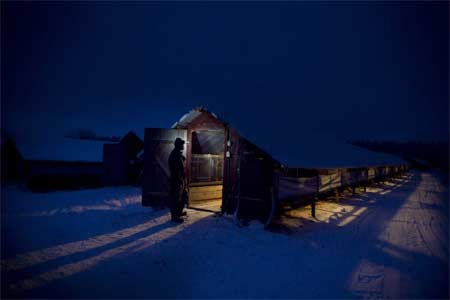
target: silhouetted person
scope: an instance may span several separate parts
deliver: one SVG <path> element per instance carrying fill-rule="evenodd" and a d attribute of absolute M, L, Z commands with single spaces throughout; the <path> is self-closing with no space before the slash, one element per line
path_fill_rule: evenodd
<path fill-rule="evenodd" d="M 180 138 L 176 138 L 174 143 L 175 147 L 172 151 L 170 155 L 168 160 L 170 172 L 170 208 L 172 221 L 179 222 L 184 222 L 181 218 L 182 215 L 186 215 L 183 212 L 183 208 L 185 200 L 186 184 L 185 166 L 185 162 L 186 158 L 183 156 L 182 152 L 184 148 L 185 141 Z"/>

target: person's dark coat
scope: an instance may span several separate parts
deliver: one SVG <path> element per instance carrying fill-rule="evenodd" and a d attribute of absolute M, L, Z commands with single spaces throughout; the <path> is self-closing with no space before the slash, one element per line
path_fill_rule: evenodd
<path fill-rule="evenodd" d="M 184 195 L 186 187 L 185 185 L 186 183 L 185 164 L 186 158 L 182 154 L 182 150 L 176 147 L 175 147 L 169 156 L 168 160 L 170 172 L 170 202 L 169 204 L 171 212 L 172 219 L 176 220 L 180 218 L 182 214 L 184 203 Z"/>
<path fill-rule="evenodd" d="M 184 182 L 186 176 L 185 171 L 185 162 L 186 158 L 182 155 L 182 151 L 176 148 L 174 148 L 169 156 L 168 163 L 169 161 L 170 177 L 170 181 L 171 185 L 182 185 Z"/>

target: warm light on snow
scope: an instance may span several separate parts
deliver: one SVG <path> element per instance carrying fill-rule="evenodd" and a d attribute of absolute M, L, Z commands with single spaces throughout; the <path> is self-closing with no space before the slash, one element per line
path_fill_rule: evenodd
<path fill-rule="evenodd" d="M 336 226 L 341 227 L 342 227 L 348 224 L 354 220 L 365 211 L 367 210 L 367 207 L 361 207 L 352 214 L 347 217 L 341 222 Z"/>

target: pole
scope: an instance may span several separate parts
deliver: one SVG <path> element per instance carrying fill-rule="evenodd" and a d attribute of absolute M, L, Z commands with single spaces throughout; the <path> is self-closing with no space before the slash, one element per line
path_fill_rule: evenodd
<path fill-rule="evenodd" d="M 312 198 L 311 213 L 312 217 L 315 218 L 316 218 L 316 207 L 317 193 L 315 193 Z"/>

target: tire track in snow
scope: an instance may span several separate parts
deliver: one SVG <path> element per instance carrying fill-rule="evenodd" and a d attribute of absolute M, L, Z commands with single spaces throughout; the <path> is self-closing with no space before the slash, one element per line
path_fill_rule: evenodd
<path fill-rule="evenodd" d="M 444 214 L 438 214 L 438 224 L 439 230 L 441 234 L 437 234 L 435 226 L 432 225 L 436 223 L 436 218 L 433 216 L 431 216 L 430 223 L 428 224 L 432 233 L 439 242 L 443 249 L 445 253 L 448 253 L 449 248 L 448 241 L 444 240 L 441 236 L 448 236 L 448 232 L 445 232 L 445 230 L 442 230 L 441 222 L 444 218 L 443 223 L 448 224 L 448 217 Z M 443 187 L 439 185 L 438 179 L 434 177 L 434 182 L 433 189 L 426 190 L 427 196 L 433 200 L 432 203 L 435 206 L 439 207 L 446 202 L 441 203 L 443 199 L 434 193 L 441 193 L 445 192 Z M 423 209 L 423 203 L 419 197 L 419 204 Z"/>
<path fill-rule="evenodd" d="M 395 223 L 390 215 L 398 210 L 396 204 L 390 199 L 394 193 L 400 193 L 400 195 L 393 198 L 400 198 L 404 188 L 401 187 L 407 182 L 403 182 L 396 185 L 389 190 L 389 196 L 385 193 L 378 195 L 373 205 L 369 205 L 369 210 L 358 221 L 353 228 L 355 231 L 353 234 L 355 239 L 359 244 L 361 240 L 368 240 L 360 244 L 365 245 L 372 245 L 380 239 L 379 230 L 388 244 L 391 240 L 390 231 L 398 229 L 402 233 L 409 230 L 404 222 Z M 356 295 L 363 298 L 378 299 L 387 298 L 385 291 L 386 289 L 385 284 L 388 277 L 390 281 L 397 281 L 400 279 L 394 274 L 382 263 L 373 261 L 375 258 L 373 253 L 368 252 L 364 246 L 359 252 L 368 254 L 367 258 L 362 258 L 351 277 L 350 286 L 351 291 Z M 382 224 L 382 229 L 376 227 L 380 225 L 380 220 L 386 220 L 385 224 Z M 392 238 L 402 239 L 402 234 Z M 383 251 L 385 247 L 381 247 L 378 251 Z"/>
<path fill-rule="evenodd" d="M 383 292 L 385 277 L 385 266 L 383 265 L 377 264 L 368 259 L 371 256 L 366 257 L 362 257 L 360 262 L 353 273 L 350 282 L 350 290 L 358 296 L 363 298 L 376 299 L 384 298 Z M 373 230 L 372 226 L 375 224 L 383 213 L 377 209 L 377 205 L 370 205 L 368 210 L 348 229 L 352 231 L 352 236 L 354 240 L 361 248 L 359 253 L 369 254 L 365 245 L 370 244 L 371 240 L 375 238 L 372 234 Z M 384 201 L 384 196 L 379 199 L 377 199 L 375 203 L 379 203 L 379 201 Z M 360 242 L 365 240 L 369 240 L 366 242 Z"/>
<path fill-rule="evenodd" d="M 418 209 L 417 210 L 417 217 L 414 215 L 414 220 L 419 234 L 424 244 L 430 252 L 433 257 L 439 258 L 445 261 L 447 256 L 446 253 L 448 253 L 448 246 L 446 242 L 442 239 L 441 235 L 436 233 L 433 229 L 432 223 L 435 218 L 430 210 L 425 207 L 424 203 L 431 202 L 425 200 L 432 200 L 429 195 L 434 196 L 430 191 L 440 190 L 442 189 L 436 189 L 436 178 L 432 177 L 427 180 L 428 184 L 424 189 L 418 189 L 417 198 Z M 430 201 L 435 205 L 440 204 L 434 201 Z M 430 219 L 429 223 L 424 221 L 429 219 Z M 422 221 L 418 223 L 417 218 Z M 440 199 L 436 195 L 436 200 Z M 433 241 L 437 241 L 438 243 L 433 243 Z M 435 245 L 437 247 L 432 247 L 431 245 Z M 432 179 L 431 183 L 428 182 Z M 429 174 L 427 177 L 431 177 Z"/>

